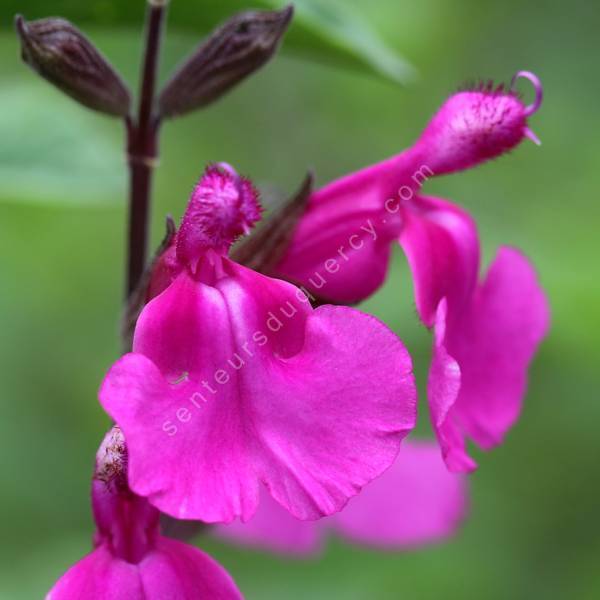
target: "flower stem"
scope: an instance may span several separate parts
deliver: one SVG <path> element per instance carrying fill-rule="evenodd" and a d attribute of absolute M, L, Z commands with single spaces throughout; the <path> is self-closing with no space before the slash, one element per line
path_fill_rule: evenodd
<path fill-rule="evenodd" d="M 137 120 L 130 117 L 126 120 L 127 130 L 127 143 L 130 177 L 127 270 L 126 281 L 126 298 L 136 289 L 146 267 L 152 176 L 158 153 L 158 140 L 159 120 L 154 111 L 157 68 L 164 20 L 166 15 L 168 0 L 149 0 L 146 21 L 146 37 L 140 89 Z"/>

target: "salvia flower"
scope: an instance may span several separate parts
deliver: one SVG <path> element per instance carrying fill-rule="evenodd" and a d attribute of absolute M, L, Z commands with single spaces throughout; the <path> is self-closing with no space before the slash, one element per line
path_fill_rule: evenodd
<path fill-rule="evenodd" d="M 159 529 L 159 511 L 150 505 L 147 500 L 132 493 L 128 488 L 126 475 L 127 457 L 123 436 L 118 427 L 114 427 L 106 436 L 98 451 L 92 487 L 92 505 L 97 529 L 94 541 L 95 549 L 66 572 L 47 595 L 47 600 L 72 600 L 76 599 L 103 600 L 161 600 L 168 598 L 175 600 L 194 600 L 201 598 L 235 600 L 243 598 L 231 578 L 223 568 L 210 557 L 196 548 L 175 540 L 161 536 Z"/>
<path fill-rule="evenodd" d="M 299 521 L 265 495 L 255 516 L 247 523 L 237 522 L 216 527 L 213 535 L 238 544 L 261 547 L 274 552 L 301 555 L 312 553 L 319 550 L 328 531 L 353 542 L 387 550 L 403 550 L 441 541 L 453 535 L 467 512 L 467 485 L 463 476 L 449 473 L 440 457 L 436 444 L 424 441 L 406 441 L 393 466 L 368 486 L 339 513 L 313 522 Z"/>
<path fill-rule="evenodd" d="M 376 319 L 350 308 L 326 306 L 314 310 L 304 292 L 288 283 L 261 275 L 230 260 L 226 254 L 236 236 L 246 231 L 258 218 L 259 206 L 255 189 L 226 164 L 209 167 L 194 191 L 178 233 L 156 266 L 149 286 L 155 296 L 142 311 L 136 326 L 132 352 L 113 365 L 100 390 L 100 402 L 124 431 L 129 453 L 129 484 L 133 491 L 167 514 L 179 518 L 227 523 L 238 516 L 247 521 L 256 511 L 261 483 L 275 500 L 299 519 L 314 519 L 340 510 L 348 500 L 393 463 L 403 437 L 414 427 L 416 395 L 410 358 L 398 337 Z"/>
<path fill-rule="evenodd" d="M 434 355 L 429 381 L 429 398 L 432 416 L 449 468 L 462 472 L 476 467 L 464 450 L 465 433 L 487 449 L 498 443 L 519 414 L 528 365 L 548 326 L 548 309 L 534 272 L 523 256 L 513 250 L 503 249 L 483 284 L 479 284 L 480 245 L 474 221 L 464 210 L 442 199 L 425 196 L 421 192 L 422 184 L 431 177 L 470 168 L 516 147 L 526 136 L 537 141 L 527 122 L 542 102 L 542 88 L 536 76 L 525 71 L 516 75 L 531 80 L 537 92 L 534 104 L 527 107 L 513 90 L 488 84 L 456 93 L 445 102 L 413 146 L 397 156 L 333 182 L 312 195 L 305 216 L 297 228 L 287 253 L 272 272 L 306 287 L 313 296 L 336 303 L 356 303 L 373 293 L 385 281 L 392 244 L 399 241 L 406 255 L 413 275 L 417 310 L 424 325 L 436 328 Z"/>

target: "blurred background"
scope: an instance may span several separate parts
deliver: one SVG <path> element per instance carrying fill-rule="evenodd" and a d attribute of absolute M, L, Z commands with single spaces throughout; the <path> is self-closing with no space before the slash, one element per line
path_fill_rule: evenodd
<path fill-rule="evenodd" d="M 600 456 L 599 241 L 600 140 L 599 7 L 589 0 L 533 2 L 465 0 L 352 0 L 343 3 L 387 45 L 416 67 L 420 78 L 402 87 L 390 77 L 390 56 L 376 46 L 375 62 L 328 51 L 298 29 L 277 59 L 215 106 L 164 126 L 156 185 L 153 239 L 158 244 L 167 211 L 179 218 L 191 188 L 207 161 L 226 160 L 261 184 L 288 192 L 297 186 L 309 165 L 316 169 L 319 184 L 400 151 L 412 142 L 446 96 L 467 80 L 482 77 L 507 82 L 519 68 L 536 72 L 545 84 L 545 102 L 531 124 L 543 143 L 540 149 L 527 141 L 510 155 L 472 171 L 427 182 L 426 190 L 465 206 L 478 220 L 487 263 L 500 243 L 518 246 L 534 261 L 551 302 L 554 325 L 533 366 L 522 418 L 499 449 L 489 454 L 474 451 L 481 468 L 471 477 L 471 512 L 458 536 L 447 543 L 407 553 L 381 553 L 331 539 L 321 557 L 293 560 L 200 538 L 195 540 L 229 570 L 248 599 L 336 598 L 347 600 L 505 598 L 590 599 L 600 598 Z M 109 422 L 95 399 L 99 382 L 119 351 L 118 328 L 123 282 L 126 177 L 120 123 L 84 110 L 36 77 L 20 60 L 11 18 L 18 9 L 27 19 L 60 14 L 78 22 L 130 83 L 136 87 L 144 2 L 91 1 L 82 6 L 70 1 L 3 0 L 0 10 L 0 398 L 0 453 L 2 459 L 0 599 L 39 599 L 65 569 L 90 549 L 92 526 L 88 496 L 93 455 Z M 387 285 L 363 306 L 387 322 L 400 334 L 413 356 L 422 391 L 429 358 L 431 337 L 417 321 L 406 262 L 398 251 Z M 161 69 L 163 77 L 231 7 L 244 7 L 242 2 L 173 0 Z M 430 435 L 423 393 L 418 435 Z"/>

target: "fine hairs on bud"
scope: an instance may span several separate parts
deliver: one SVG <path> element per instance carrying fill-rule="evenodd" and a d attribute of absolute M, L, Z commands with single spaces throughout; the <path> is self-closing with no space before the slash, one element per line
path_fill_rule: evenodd
<path fill-rule="evenodd" d="M 211 249 L 221 253 L 226 253 L 234 241 L 241 235 L 248 234 L 255 223 L 260 219 L 261 211 L 257 192 L 250 180 L 239 176 L 231 166 L 225 163 L 219 163 L 208 167 L 194 188 L 177 237 L 176 249 L 177 257 L 182 264 L 193 264 L 206 250 Z"/>
<path fill-rule="evenodd" d="M 442 174 L 462 170 L 498 156 L 514 148 L 526 137 L 540 143 L 528 126 L 527 120 L 540 107 L 542 96 L 542 89 L 538 78 L 529 72 L 521 71 L 513 79 L 513 85 L 507 89 L 504 85 L 495 86 L 493 82 L 481 83 L 469 89 L 459 91 L 451 96 L 442 106 L 429 123 L 416 145 L 420 155 L 425 163 L 437 174 Z M 520 77 L 525 77 L 534 84 L 536 95 L 535 103 L 527 107 L 513 88 L 515 80 Z"/>
<path fill-rule="evenodd" d="M 96 459 L 96 468 L 93 478 L 106 484 L 107 488 L 116 491 L 120 491 L 127 488 L 127 453 L 124 436 L 120 428 L 116 424 L 108 432 L 105 436 L 97 452 Z"/>

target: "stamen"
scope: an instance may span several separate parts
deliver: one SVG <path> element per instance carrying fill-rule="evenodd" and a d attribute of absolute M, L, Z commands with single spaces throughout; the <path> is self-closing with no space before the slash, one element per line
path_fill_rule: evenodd
<path fill-rule="evenodd" d="M 226 162 L 217 162 L 219 163 L 215 163 L 215 166 L 225 172 L 226 172 L 235 177 L 237 177 L 237 173 L 233 166 Z"/>
<path fill-rule="evenodd" d="M 524 113 L 526 117 L 528 117 L 535 113 L 540 108 L 543 98 L 543 87 L 539 78 L 531 72 L 527 71 L 519 71 L 514 76 L 511 82 L 511 90 L 513 89 L 518 78 L 524 78 L 529 80 L 533 85 L 535 92 L 535 98 L 534 103 L 527 106 Z M 534 142 L 538 143 L 537 138 L 529 136 Z"/>
<path fill-rule="evenodd" d="M 528 127 L 527 126 L 524 130 L 524 135 L 532 141 L 537 145 L 539 146 L 541 145 L 541 141 L 540 140 L 534 132 Z"/>

